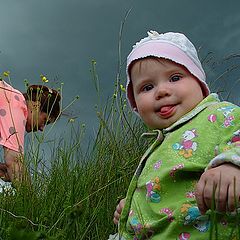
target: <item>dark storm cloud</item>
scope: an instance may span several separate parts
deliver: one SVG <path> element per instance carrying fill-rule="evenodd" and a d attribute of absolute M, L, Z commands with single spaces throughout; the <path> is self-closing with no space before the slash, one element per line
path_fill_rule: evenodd
<path fill-rule="evenodd" d="M 13 85 L 23 91 L 23 79 L 27 78 L 32 83 L 39 82 L 39 76 L 42 72 L 52 79 L 58 76 L 59 80 L 64 83 L 64 103 L 66 103 L 76 95 L 80 95 L 80 102 L 74 106 L 79 113 L 79 117 L 82 122 L 87 122 L 91 127 L 96 121 L 94 105 L 97 101 L 96 95 L 89 70 L 92 59 L 96 59 L 98 73 L 101 84 L 101 93 L 106 97 L 111 95 L 113 91 L 118 59 L 118 36 L 120 25 L 128 9 L 133 8 L 124 26 L 122 42 L 122 57 L 123 61 L 135 42 L 146 35 L 146 31 L 152 29 L 160 32 L 171 31 L 183 31 L 198 47 L 202 47 L 199 55 L 204 56 L 211 50 L 218 59 L 230 54 L 239 52 L 240 40 L 240 28 L 239 1 L 199 1 L 185 0 L 179 1 L 173 0 L 165 1 L 153 0 L 149 1 L 141 0 L 130 1 L 126 0 L 90 0 L 86 1 L 76 0 L 11 0 L 7 1 L 1 0 L 0 29 L 0 70 L 11 70 Z M 215 77 L 216 72 L 209 69 L 210 76 Z M 124 74 L 122 80 L 124 84 Z"/>

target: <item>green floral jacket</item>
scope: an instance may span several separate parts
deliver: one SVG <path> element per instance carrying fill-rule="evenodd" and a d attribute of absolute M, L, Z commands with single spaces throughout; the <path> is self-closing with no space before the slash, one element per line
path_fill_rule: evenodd
<path fill-rule="evenodd" d="M 228 102 L 220 102 L 216 94 L 209 94 L 197 107 L 166 129 L 152 131 L 156 133 L 156 139 L 143 156 L 130 184 L 126 198 L 126 203 L 121 216 L 119 227 L 119 233 L 122 239 L 152 239 L 160 240 L 191 239 L 204 240 L 208 239 L 210 230 L 213 225 L 210 218 L 210 211 L 205 215 L 201 215 L 197 207 L 195 199 L 195 186 L 198 180 L 205 169 L 217 166 L 225 162 L 230 162 L 240 166 L 240 107 Z M 225 239 L 230 236 L 234 237 L 236 229 L 236 217 L 229 214 L 222 214 L 216 213 L 219 232 L 219 239 Z"/>

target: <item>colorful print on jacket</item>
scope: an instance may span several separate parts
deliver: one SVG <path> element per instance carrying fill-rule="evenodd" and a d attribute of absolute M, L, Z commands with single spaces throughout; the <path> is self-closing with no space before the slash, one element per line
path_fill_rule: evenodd
<path fill-rule="evenodd" d="M 146 239 L 159 240 L 163 239 L 171 240 L 182 239 L 205 240 L 209 239 L 209 235 L 211 223 L 209 214 L 201 215 L 195 201 L 195 185 L 209 163 L 213 166 L 229 161 L 239 165 L 240 161 L 240 107 L 228 102 L 220 102 L 216 94 L 211 94 L 194 109 L 167 129 L 159 130 L 155 130 L 157 138 L 143 156 L 130 184 L 127 195 L 125 204 L 120 221 L 119 232 L 123 239 Z M 218 224 L 219 239 L 234 239 L 237 230 L 234 215 L 221 214 L 217 214 Z"/>

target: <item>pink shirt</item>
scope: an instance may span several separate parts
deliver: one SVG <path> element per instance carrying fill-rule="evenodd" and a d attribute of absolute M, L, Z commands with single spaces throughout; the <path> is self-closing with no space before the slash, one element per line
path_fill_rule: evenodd
<path fill-rule="evenodd" d="M 22 93 L 11 86 L 2 80 L 0 83 L 0 144 L 12 150 L 23 153 L 24 149 L 24 139 L 25 129 L 27 118 L 28 113 L 25 99 Z"/>

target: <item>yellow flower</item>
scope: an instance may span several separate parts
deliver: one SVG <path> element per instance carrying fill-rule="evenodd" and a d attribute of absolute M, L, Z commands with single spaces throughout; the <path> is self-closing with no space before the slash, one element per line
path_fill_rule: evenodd
<path fill-rule="evenodd" d="M 49 81 L 46 76 L 45 76 L 41 74 L 40 77 L 42 81 L 43 82 L 47 83 Z"/>
<path fill-rule="evenodd" d="M 6 78 L 7 77 L 10 75 L 10 71 L 4 71 L 3 74 Z"/>
<path fill-rule="evenodd" d="M 120 87 L 123 92 L 127 92 L 126 91 L 125 87 L 121 84 L 120 83 Z"/>

